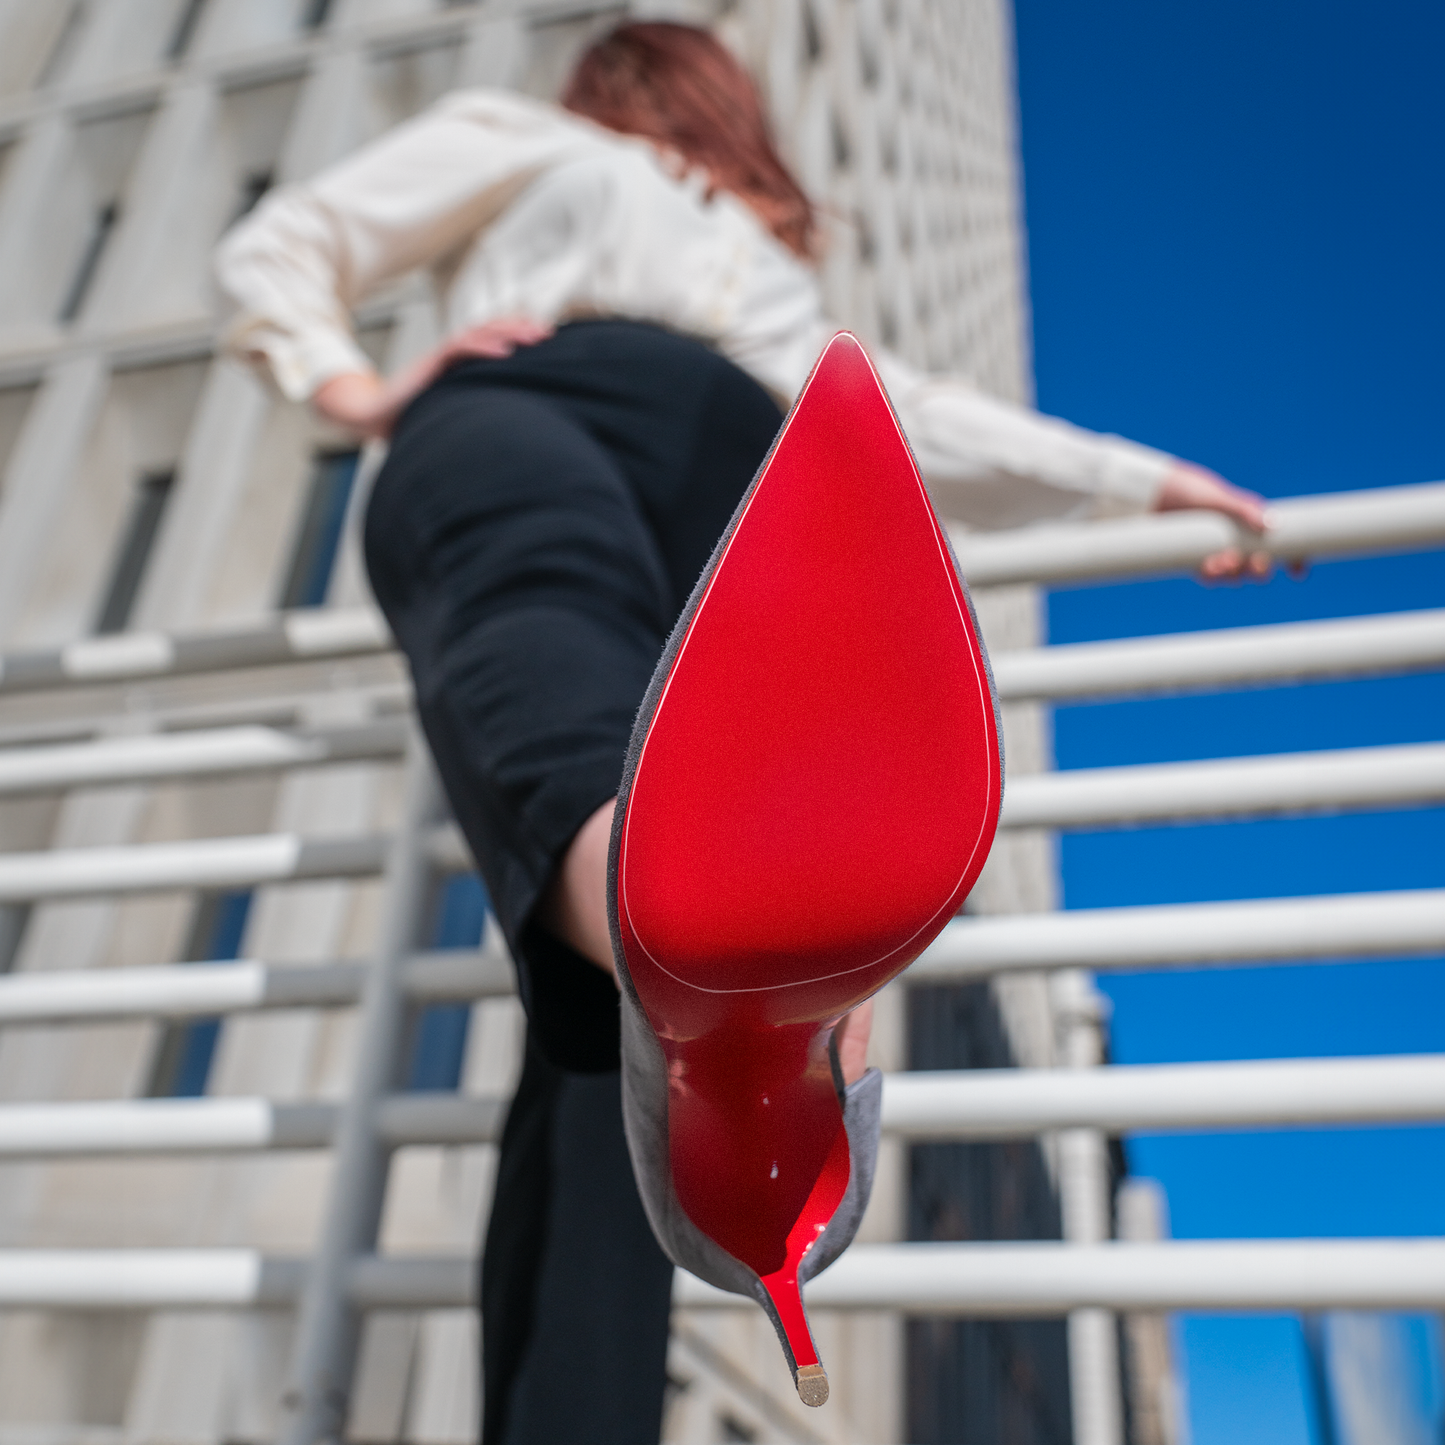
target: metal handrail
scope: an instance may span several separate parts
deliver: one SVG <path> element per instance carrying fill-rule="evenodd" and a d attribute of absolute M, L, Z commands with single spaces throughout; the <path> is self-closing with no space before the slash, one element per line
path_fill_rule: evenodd
<path fill-rule="evenodd" d="M 985 535 L 956 529 L 952 539 L 964 572 L 973 586 L 1058 582 L 1192 570 L 1211 554 L 1232 546 L 1250 550 L 1263 546 L 1286 560 L 1419 549 L 1445 544 L 1445 481 L 1427 484 L 1285 499 L 1270 504 L 1271 528 L 1263 538 L 1214 512 L 1182 512 L 1082 525 L 1048 524 Z"/>
<path fill-rule="evenodd" d="M 0 749 L 0 797 L 22 796 L 79 787 L 195 779 L 332 764 L 399 758 L 404 744 L 406 719 L 396 718 L 359 726 L 304 730 L 252 725 L 153 734 L 55 745 Z"/>
<path fill-rule="evenodd" d="M 293 834 L 270 834 L 161 843 L 0 854 L 0 903 L 205 888 L 240 888 L 311 879 L 374 876 L 383 869 L 389 841 L 386 835 L 316 839 Z"/>
<path fill-rule="evenodd" d="M 252 627 L 188 635 L 148 632 L 82 639 L 61 648 L 0 657 L 0 694 L 143 680 L 241 668 L 275 666 L 389 652 L 394 646 L 383 619 L 372 608 L 296 610 Z M 1149 651 L 1167 646 L 1164 638 L 1091 645 L 1094 654 L 1067 654 L 1045 664 L 1034 650 L 1020 656 L 1019 673 L 1011 677 L 1006 653 L 999 661 L 1001 690 L 1006 697 L 1082 695 L 1098 691 L 1328 673 L 1438 664 L 1441 647 L 1423 613 L 1420 622 L 1403 624 L 1399 660 L 1372 660 L 1370 642 L 1349 632 L 1370 622 L 1295 624 L 1302 657 L 1291 657 L 1291 636 L 1285 628 L 1230 629 L 1216 635 L 1226 653 L 1236 640 L 1245 650 L 1239 661 L 1205 657 L 1203 647 L 1172 668 L 1161 659 L 1159 673 L 1183 672 L 1176 683 L 1129 676 L 1111 683 L 1107 671 L 1110 655 L 1121 669 L 1150 670 Z M 1090 524 L 1047 525 L 988 534 L 957 531 L 953 538 L 965 573 L 974 586 L 1074 580 L 1193 569 L 1206 555 L 1230 545 L 1257 546 L 1259 540 L 1217 513 L 1191 512 Z M 1308 557 L 1424 548 L 1445 543 L 1445 482 L 1281 500 L 1271 506 L 1275 521 L 1267 542 L 1282 557 Z M 1042 692 L 1035 669 L 1040 665 L 1070 674 L 1059 692 Z M 1096 683 L 1082 675 L 1103 657 Z"/>
<path fill-rule="evenodd" d="M 382 870 L 393 840 L 389 834 L 316 838 L 288 833 L 0 854 L 0 903 L 208 888 L 243 888 L 314 879 L 377 876 Z M 430 829 L 422 845 L 430 864 L 444 873 L 464 872 L 473 866 L 466 844 L 456 824 L 442 823 Z"/>
<path fill-rule="evenodd" d="M 998 693 L 1003 700 L 1052 700 L 1378 674 L 1445 666 L 1445 608 L 1320 621 L 1230 628 L 1089 643 L 1062 644 L 993 653 L 991 660 Z"/>
<path fill-rule="evenodd" d="M 1152 905 L 989 917 L 973 916 L 952 921 L 904 975 L 914 985 L 977 979 L 1023 970 L 1084 968 L 1101 971 L 1271 960 L 1320 960 L 1445 952 L 1445 889 L 1391 892 L 1182 905 Z"/>
<path fill-rule="evenodd" d="M 1077 1244 L 1046 1242 L 856 1246 L 807 1287 L 810 1309 L 901 1310 L 913 1314 L 986 1316 L 1058 1316 L 1078 1309 L 1274 1311 L 1310 1309 L 1437 1310 L 1445 1292 L 1445 1239 L 1177 1241 L 1173 1242 Z M 749 1302 L 679 1273 L 674 1300 L 690 1307 L 742 1308 Z"/>
<path fill-rule="evenodd" d="M 158 632 L 132 632 L 80 639 L 57 649 L 0 656 L 0 694 L 151 679 L 161 677 L 329 660 L 391 651 L 394 645 L 381 615 L 371 608 L 305 609 L 286 613 L 259 625 L 231 630 L 175 635 Z"/>
<path fill-rule="evenodd" d="M 1334 1124 L 1391 1123 L 1445 1119 L 1445 1054 L 1052 1069 L 1009 1069 L 899 1073 L 885 1077 L 882 1118 L 884 1131 L 912 1140 L 970 1140 L 1030 1137 L 1058 1129 L 1089 1128 L 1117 1135 L 1134 1129 L 1154 1132 Z"/>
<path fill-rule="evenodd" d="M 1156 905 L 993 917 L 971 916 L 951 922 L 904 976 L 905 983 L 919 985 L 982 978 L 1013 971 L 1085 967 L 1098 970 L 1354 957 L 1382 958 L 1445 951 L 1445 890 L 1407 891 L 1187 905 Z M 244 960 L 192 965 L 21 973 L 0 977 L 0 1026 L 96 1022 L 130 1018 L 210 1016 L 270 1009 L 349 1006 L 358 1000 L 366 965 L 360 961 L 284 964 Z M 411 956 L 402 973 L 402 985 L 409 998 L 467 1000 L 508 995 L 515 989 L 510 959 L 499 933 L 492 928 L 481 950 L 451 950 Z"/>
<path fill-rule="evenodd" d="M 133 1157 L 329 1148 L 333 1144 L 341 1106 L 333 1102 L 292 1103 L 242 1097 L 226 1098 L 126 1100 L 8 1105 L 0 1106 L 0 1159 Z M 376 1116 L 376 1130 L 386 1147 L 496 1143 L 508 1100 L 497 1097 L 469 1097 L 437 1091 L 394 1095 L 381 1101 Z"/>
<path fill-rule="evenodd" d="M 1373 747 L 1163 764 L 1082 769 L 1009 777 L 999 825 L 1006 828 L 1069 828 L 1308 811 L 1391 807 L 1440 801 L 1445 795 L 1445 743 Z"/>
<path fill-rule="evenodd" d="M 1382 806 L 1434 801 L 1445 795 L 1445 744 L 1352 749 L 1010 776 L 1000 822 L 1002 827 L 1063 827 L 1304 809 Z M 364 726 L 306 731 L 250 726 L 0 751 L 0 797 L 59 791 L 66 788 L 203 778 L 399 757 L 406 726 L 404 718 Z M 0 875 L 7 860 L 0 854 Z"/>
<path fill-rule="evenodd" d="M 806 1288 L 810 1308 L 817 1310 L 876 1310 L 979 1317 L 1058 1316 L 1077 1309 L 1273 1311 L 1328 1308 L 1434 1310 L 1445 1295 L 1445 1239 L 1205 1240 L 1083 1245 L 1053 1242 L 856 1245 Z M 295 1303 L 306 1274 L 306 1262 L 243 1249 L 0 1250 L 0 1309 L 197 1309 L 279 1307 Z M 345 1289 L 350 1305 L 359 1309 L 457 1308 L 475 1304 L 476 1266 L 469 1257 L 358 1257 L 348 1269 Z M 753 1309 L 750 1297 L 726 1294 L 679 1270 L 674 1286 L 674 1303 L 689 1308 Z"/>
<path fill-rule="evenodd" d="M 1071 1069 L 1015 1069 L 893 1073 L 884 1078 L 882 1125 L 886 1133 L 915 1142 L 1030 1137 L 1061 1129 L 1088 1128 L 1110 1133 L 1445 1120 L 1445 1054 Z M 0 1159 L 161 1155 L 327 1148 L 333 1142 L 340 1106 L 330 1102 L 294 1103 L 241 1097 L 0 1105 Z M 497 1141 L 507 1099 L 427 1092 L 392 1095 L 379 1101 L 375 1129 L 387 1147 L 490 1144 Z"/>
<path fill-rule="evenodd" d="M 141 1018 L 177 1018 L 224 1015 L 263 1010 L 351 1006 L 359 1001 L 368 965 L 360 960 L 290 964 L 245 960 L 151 967 L 44 971 L 0 976 L 0 1026 L 96 1022 Z M 468 1001 L 511 994 L 515 989 L 511 960 L 498 930 L 492 925 L 480 950 L 448 950 L 412 955 L 402 969 L 401 986 L 412 1001 Z"/>

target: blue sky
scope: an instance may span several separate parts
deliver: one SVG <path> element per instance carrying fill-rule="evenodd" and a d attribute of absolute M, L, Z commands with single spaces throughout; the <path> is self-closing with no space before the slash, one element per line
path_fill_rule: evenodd
<path fill-rule="evenodd" d="M 1272 497 L 1445 479 L 1445 194 L 1445 7 L 1423 0 L 1344 5 L 1336 0 L 1211 0 L 1016 1 L 1037 393 L 1043 410 L 1162 446 Z M 1164 1181 L 1179 1237 L 1445 1233 L 1445 1130 L 1412 1128 L 1132 1139 L 1131 1166 Z M 1445 959 L 1140 974 L 1103 980 L 1114 1005 L 1113 1047 L 1120 1062 L 1445 1050 Z M 1071 835 L 1060 846 L 1067 907 L 1445 886 L 1445 808 Z M 1445 674 L 1063 708 L 1054 715 L 1057 762 L 1068 767 L 1439 740 L 1445 735 Z M 1060 590 L 1049 597 L 1049 633 L 1059 642 L 1445 605 L 1445 553 L 1318 564 L 1305 582 L 1209 590 L 1183 578 Z M 1195 1445 L 1303 1445 L 1313 1439 L 1298 1326 L 1290 1319 L 1192 1318 L 1181 1323 Z"/>

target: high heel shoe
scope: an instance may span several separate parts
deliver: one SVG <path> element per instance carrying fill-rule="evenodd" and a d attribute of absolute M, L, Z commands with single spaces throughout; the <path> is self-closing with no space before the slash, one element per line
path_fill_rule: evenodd
<path fill-rule="evenodd" d="M 674 1262 L 723 1289 L 755 1298 L 772 1317 L 802 1400 L 820 1406 L 829 1392 L 803 1307 L 801 1287 L 852 1242 L 867 1203 L 877 1150 L 882 1078 L 875 1069 L 845 1088 L 832 1035 L 837 1021 L 910 963 L 958 909 L 981 869 L 996 827 L 1003 780 L 996 698 L 966 588 L 883 389 L 858 341 L 842 332 L 828 345 L 692 595 L 656 670 L 636 723 L 613 824 L 608 901 L 623 1002 L 623 1107 L 635 1172 L 654 1231 Z"/>

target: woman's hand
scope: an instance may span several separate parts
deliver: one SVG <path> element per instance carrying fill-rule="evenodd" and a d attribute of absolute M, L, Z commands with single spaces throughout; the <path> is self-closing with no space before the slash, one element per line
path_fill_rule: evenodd
<path fill-rule="evenodd" d="M 373 371 L 341 374 L 323 383 L 310 400 L 317 413 L 363 438 L 387 438 L 404 408 L 455 362 L 470 357 L 505 358 L 519 347 L 535 344 L 551 335 L 554 328 L 526 317 L 510 317 L 484 323 L 454 335 L 391 378 L 386 380 Z"/>
<path fill-rule="evenodd" d="M 1258 495 L 1235 486 L 1205 468 L 1181 461 L 1165 476 L 1152 509 L 1159 512 L 1175 510 L 1213 510 L 1233 519 L 1252 532 L 1263 534 L 1268 531 L 1269 521 L 1266 501 Z M 1246 552 L 1237 547 L 1229 547 L 1204 559 L 1200 567 L 1200 578 L 1209 582 L 1243 579 L 1266 581 L 1273 572 L 1272 553 L 1264 547 Z"/>

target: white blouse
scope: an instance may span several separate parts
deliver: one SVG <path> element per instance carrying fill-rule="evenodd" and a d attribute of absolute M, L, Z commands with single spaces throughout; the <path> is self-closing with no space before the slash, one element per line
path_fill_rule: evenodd
<path fill-rule="evenodd" d="M 550 323 L 596 314 L 654 321 L 702 338 L 790 405 L 836 326 L 825 316 L 815 274 L 764 228 L 750 208 L 726 191 L 709 196 L 703 174 L 683 174 L 646 141 L 618 136 L 553 106 L 497 90 L 459 91 L 311 181 L 274 191 L 223 240 L 217 256 L 218 279 L 240 308 L 225 338 L 232 351 L 264 369 L 287 397 L 302 401 L 333 375 L 373 369 L 354 339 L 349 312 L 367 293 L 417 267 L 430 266 L 441 284 L 448 332 L 515 314 Z M 984 529 L 1148 508 L 1173 457 L 1119 438 L 1100 436 L 990 397 L 959 378 L 926 377 L 885 351 L 872 353 L 926 478 L 947 515 Z"/>

